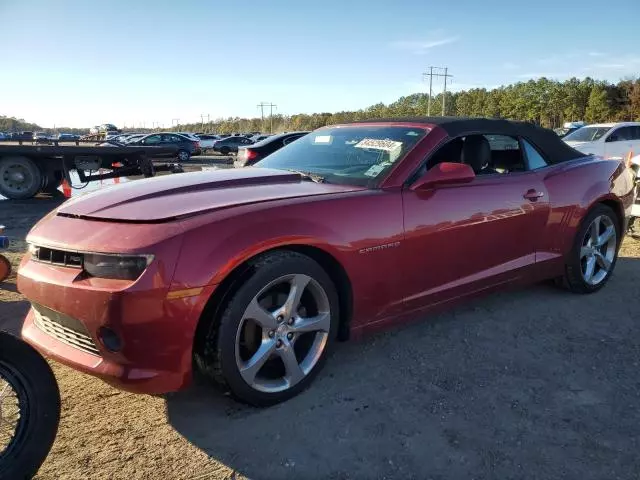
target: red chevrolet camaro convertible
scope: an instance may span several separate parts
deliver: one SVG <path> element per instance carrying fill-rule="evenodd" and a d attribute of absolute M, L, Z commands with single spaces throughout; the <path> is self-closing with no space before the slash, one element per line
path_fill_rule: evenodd
<path fill-rule="evenodd" d="M 582 154 L 563 143 L 553 132 L 524 123 L 485 119 L 419 118 L 368 121 L 321 128 L 277 151 L 250 168 L 179 174 L 126 183 L 69 200 L 40 221 L 28 235 L 29 249 L 20 266 L 17 286 L 32 304 L 23 328 L 23 337 L 43 353 L 121 388 L 142 393 L 161 393 L 186 388 L 196 367 L 239 398 L 254 405 L 270 405 L 294 396 L 309 385 L 322 366 L 335 340 L 359 337 L 362 333 L 397 324 L 476 295 L 513 285 L 553 279 L 574 293 L 593 293 L 604 286 L 612 274 L 633 199 L 633 177 L 621 162 Z"/>

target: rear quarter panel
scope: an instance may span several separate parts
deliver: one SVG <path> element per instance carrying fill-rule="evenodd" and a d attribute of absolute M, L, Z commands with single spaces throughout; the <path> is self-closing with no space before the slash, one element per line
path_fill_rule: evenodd
<path fill-rule="evenodd" d="M 542 235 L 543 243 L 539 249 L 541 260 L 564 256 L 570 251 L 578 229 L 586 213 L 597 203 L 605 201 L 615 203 L 617 207 L 617 213 L 623 218 L 629 214 L 633 199 L 633 182 L 630 172 L 618 160 L 605 160 L 600 157 L 589 156 L 554 166 L 544 178 L 544 182 L 549 193 L 551 208 L 546 228 L 546 235 Z"/>
<path fill-rule="evenodd" d="M 356 192 L 303 198 L 293 203 L 289 200 L 275 201 L 243 206 L 193 218 L 184 223 L 185 231 L 182 252 L 175 273 L 171 289 L 177 290 L 218 284 L 243 262 L 268 250 L 294 245 L 308 245 L 328 253 L 342 265 L 350 281 L 354 300 L 351 325 L 353 327 L 399 312 L 403 303 L 399 275 L 400 248 L 393 247 L 371 250 L 365 249 L 382 245 L 399 246 L 403 236 L 402 203 L 400 191 L 365 190 Z"/>

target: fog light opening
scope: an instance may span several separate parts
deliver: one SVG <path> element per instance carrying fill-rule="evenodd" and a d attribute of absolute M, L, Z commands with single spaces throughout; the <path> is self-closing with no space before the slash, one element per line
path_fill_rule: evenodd
<path fill-rule="evenodd" d="M 98 331 L 98 336 L 102 344 L 110 351 L 115 353 L 120 351 L 122 348 L 122 341 L 114 331 L 109 328 L 105 327 L 101 327 Z"/>

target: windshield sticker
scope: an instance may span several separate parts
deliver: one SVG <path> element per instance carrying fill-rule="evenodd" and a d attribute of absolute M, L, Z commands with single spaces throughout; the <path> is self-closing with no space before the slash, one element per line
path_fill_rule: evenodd
<path fill-rule="evenodd" d="M 379 164 L 374 165 L 364 172 L 364 175 L 367 176 L 371 177 L 375 177 L 389 165 L 389 163 L 388 162 L 384 162 Z"/>
<path fill-rule="evenodd" d="M 329 135 L 318 135 L 314 137 L 314 143 L 327 144 L 331 143 L 332 137 Z"/>
<path fill-rule="evenodd" d="M 371 149 L 381 150 L 390 152 L 402 147 L 402 142 L 395 141 L 391 140 L 386 140 L 366 138 L 362 140 L 357 144 L 353 146 L 356 148 Z"/>
<path fill-rule="evenodd" d="M 418 136 L 421 135 L 417 132 L 414 131 L 410 131 L 405 135 L 410 136 Z"/>

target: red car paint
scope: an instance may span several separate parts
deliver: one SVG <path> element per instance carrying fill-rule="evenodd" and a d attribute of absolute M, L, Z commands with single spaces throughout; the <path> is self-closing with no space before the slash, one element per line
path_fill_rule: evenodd
<path fill-rule="evenodd" d="M 632 200 L 632 186 L 621 163 L 591 156 L 529 172 L 472 178 L 467 183 L 415 188 L 404 185 L 424 157 L 448 136 L 438 125 L 391 123 L 430 131 L 387 175 L 377 189 L 302 181 L 296 173 L 258 168 L 180 174 L 124 184 L 69 201 L 40 221 L 26 238 L 30 243 L 72 251 L 153 254 L 156 258 L 136 281 L 86 278 L 73 269 L 36 262 L 26 253 L 18 274 L 18 288 L 31 301 L 81 321 L 100 350 L 100 356 L 85 353 L 46 334 L 35 325 L 33 310 L 28 314 L 22 331 L 25 339 L 45 354 L 129 391 L 162 393 L 187 387 L 191 379 L 194 336 L 205 306 L 222 281 L 247 259 L 270 249 L 292 247 L 312 248 L 332 257 L 343 269 L 349 281 L 352 301 L 349 331 L 354 337 L 509 284 L 522 284 L 563 274 L 564 262 L 584 213 L 596 202 L 609 201 L 622 216 L 628 214 Z M 100 342 L 99 327 L 110 327 L 124 342 L 120 353 L 109 352 Z"/>

